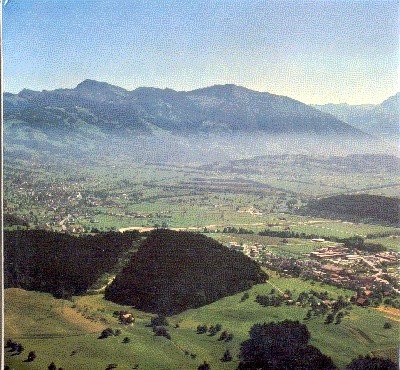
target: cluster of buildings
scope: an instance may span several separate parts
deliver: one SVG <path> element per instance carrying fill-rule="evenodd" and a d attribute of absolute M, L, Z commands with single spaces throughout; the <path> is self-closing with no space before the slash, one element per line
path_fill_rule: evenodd
<path fill-rule="evenodd" d="M 251 207 L 250 208 L 243 210 L 238 210 L 238 213 L 248 213 L 254 216 L 261 216 L 264 214 L 261 211 L 256 209 L 257 208 Z"/>
<path fill-rule="evenodd" d="M 346 287 L 353 289 L 363 289 L 367 291 L 371 291 L 375 290 L 382 291 L 393 291 L 399 295 L 400 291 L 389 281 L 398 279 L 396 268 L 399 264 L 400 256 L 398 252 L 391 251 L 387 251 L 375 253 L 370 253 L 358 251 L 351 251 L 339 244 L 338 245 L 329 247 L 321 248 L 310 253 L 310 258 L 317 262 L 312 271 L 307 272 L 310 276 L 318 280 L 324 281 L 336 285 Z"/>
<path fill-rule="evenodd" d="M 235 250 L 241 252 L 247 256 L 254 259 L 259 260 L 265 250 L 265 248 L 262 244 L 258 243 L 252 244 L 254 245 L 244 244 L 239 244 L 236 242 L 229 242 L 227 246 L 228 246 L 229 249 Z"/>
<path fill-rule="evenodd" d="M 399 265 L 400 257 L 399 253 L 392 251 L 388 251 L 376 253 L 358 252 L 345 247 L 340 243 L 333 246 L 325 246 L 313 251 L 309 254 L 308 258 L 300 259 L 278 255 L 271 252 L 260 243 L 248 244 L 240 244 L 236 242 L 229 242 L 227 246 L 231 249 L 241 252 L 260 263 L 267 268 L 278 271 L 282 275 L 303 277 L 333 285 L 340 287 L 354 290 L 365 291 L 367 295 L 377 291 L 385 295 L 400 294 L 400 290 L 392 283 L 398 279 L 396 268 Z M 361 305 L 363 299 L 369 297 L 359 296 Z"/>
<path fill-rule="evenodd" d="M 42 181 L 29 181 L 12 179 L 17 182 L 17 186 L 13 186 L 7 193 L 9 199 L 5 199 L 5 212 L 12 214 L 19 214 L 21 209 L 29 208 L 32 210 L 23 218 L 32 225 L 43 227 L 44 229 L 61 231 L 71 233 L 84 233 L 86 230 L 80 224 L 84 219 L 86 223 L 95 224 L 99 222 L 96 219 L 99 214 L 103 214 L 111 216 L 118 216 L 130 218 L 152 218 L 151 214 L 136 212 L 123 212 L 123 202 L 131 197 L 127 194 L 110 194 L 106 191 L 97 191 L 91 194 L 86 191 L 81 191 L 84 187 L 84 183 L 77 181 L 60 181 L 56 183 L 45 183 Z M 115 212 L 115 209 L 121 209 L 121 212 Z M 14 196 L 21 205 L 14 201 Z"/>

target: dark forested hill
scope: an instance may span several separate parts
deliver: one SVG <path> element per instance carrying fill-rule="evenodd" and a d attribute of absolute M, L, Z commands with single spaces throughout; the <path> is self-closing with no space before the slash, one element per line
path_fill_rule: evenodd
<path fill-rule="evenodd" d="M 4 116 L 7 130 L 22 128 L 44 132 L 69 132 L 97 136 L 111 131 L 122 135 L 150 133 L 160 129 L 174 134 L 203 133 L 257 132 L 278 133 L 361 135 L 359 131 L 331 115 L 293 99 L 264 92 L 259 92 L 235 85 L 219 85 L 191 91 L 176 91 L 169 89 L 146 88 L 142 87 L 132 91 L 93 80 L 85 80 L 73 89 L 59 89 L 52 91 L 41 91 L 23 90 L 18 94 L 4 93 Z"/>
<path fill-rule="evenodd" d="M 172 314 L 178 313 L 190 308 L 195 308 L 208 304 L 221 298 L 247 289 L 255 284 L 264 282 L 267 276 L 254 261 L 240 253 L 228 249 L 212 239 L 199 234 L 166 230 L 156 230 L 150 234 L 145 242 L 133 257 L 131 261 L 106 290 L 105 297 L 117 303 L 131 305 L 143 310 L 155 313 Z"/>
<path fill-rule="evenodd" d="M 356 194 L 352 195 L 338 195 L 313 201 L 308 204 L 307 208 L 302 210 L 304 213 L 315 216 L 320 216 L 330 218 L 339 218 L 354 221 L 367 221 L 394 224 L 399 224 L 400 199 L 382 196 L 365 194 Z"/>
<path fill-rule="evenodd" d="M 120 233 L 104 233 L 78 237 L 59 233 L 40 230 L 19 230 L 15 231 L 4 231 L 4 260 L 5 288 L 17 287 L 29 290 L 48 292 L 60 297 L 65 295 L 78 294 L 84 293 L 104 272 L 109 271 L 113 268 L 122 252 L 132 247 L 132 242 L 138 238 L 138 232 Z"/>

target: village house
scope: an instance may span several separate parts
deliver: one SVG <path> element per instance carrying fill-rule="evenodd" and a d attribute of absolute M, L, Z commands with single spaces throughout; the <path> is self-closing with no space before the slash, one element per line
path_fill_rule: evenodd
<path fill-rule="evenodd" d="M 132 324 L 136 321 L 135 320 L 132 314 L 127 311 L 115 311 L 114 314 L 114 316 L 118 317 L 119 320 L 121 324 L 128 325 Z"/>

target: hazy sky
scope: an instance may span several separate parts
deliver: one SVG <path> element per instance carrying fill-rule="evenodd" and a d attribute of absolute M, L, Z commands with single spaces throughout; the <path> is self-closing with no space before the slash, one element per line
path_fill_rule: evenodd
<path fill-rule="evenodd" d="M 17 92 L 24 88 L 40 90 L 74 86 L 86 78 L 104 81 L 130 89 L 140 86 L 168 87 L 180 90 L 188 90 L 215 84 L 234 83 L 254 89 L 292 97 L 307 103 L 346 102 L 354 104 L 365 103 L 379 103 L 399 90 L 397 77 L 399 57 L 399 1 L 315 0 L 311 1 L 201 0 L 161 0 L 157 1 L 111 0 L 11 0 L 3 9 L 4 78 L 6 91 Z"/>

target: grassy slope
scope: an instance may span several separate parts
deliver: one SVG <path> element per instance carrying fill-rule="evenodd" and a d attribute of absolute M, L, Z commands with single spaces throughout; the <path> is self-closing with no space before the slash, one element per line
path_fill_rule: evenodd
<path fill-rule="evenodd" d="M 117 363 L 119 369 L 129 369 L 137 362 L 143 370 L 166 369 L 195 369 L 205 359 L 211 364 L 213 369 L 234 369 L 238 362 L 221 363 L 219 359 L 227 347 L 236 355 L 241 342 L 247 338 L 249 329 L 255 322 L 274 321 L 286 319 L 302 320 L 307 310 L 306 308 L 288 306 L 264 308 L 253 301 L 256 294 L 266 294 L 273 288 L 268 283 L 253 287 L 249 292 L 251 298 L 240 304 L 241 294 L 228 297 L 196 310 L 189 310 L 170 319 L 171 324 L 179 323 L 179 328 L 170 327 L 172 341 L 154 337 L 148 325 L 151 316 L 140 311 L 135 311 L 136 323 L 129 327 L 121 327 L 111 313 L 121 307 L 105 300 L 99 295 L 75 297 L 73 302 L 55 300 L 47 294 L 12 289 L 6 290 L 6 338 L 11 337 L 25 346 L 25 353 L 19 356 L 6 355 L 6 362 L 14 369 L 43 369 L 52 361 L 66 369 L 84 368 L 103 369 L 110 363 Z M 398 311 L 382 312 L 372 309 L 364 309 L 355 307 L 340 325 L 325 325 L 322 318 L 313 318 L 307 323 L 312 335 L 312 343 L 334 359 L 337 364 L 341 367 L 359 354 L 364 354 L 372 352 L 395 356 L 399 325 Z M 295 292 L 312 289 L 327 291 L 334 297 L 339 294 L 350 296 L 351 292 L 328 286 L 311 285 L 298 279 L 279 278 L 274 275 L 270 281 L 283 290 L 288 288 Z M 195 330 L 196 326 L 203 323 L 209 325 L 221 323 L 224 329 L 234 334 L 234 340 L 230 343 L 218 342 L 218 336 L 196 335 Z M 101 340 L 97 339 L 99 332 L 106 326 L 123 329 L 121 336 Z M 35 350 L 38 356 L 34 363 L 23 363 L 29 350 Z M 393 325 L 393 329 L 383 330 L 384 321 L 390 321 Z M 197 359 L 192 359 L 184 354 L 184 350 L 197 354 Z M 130 344 L 122 344 L 122 339 L 127 335 L 131 340 Z M 77 353 L 71 356 L 72 350 Z"/>

